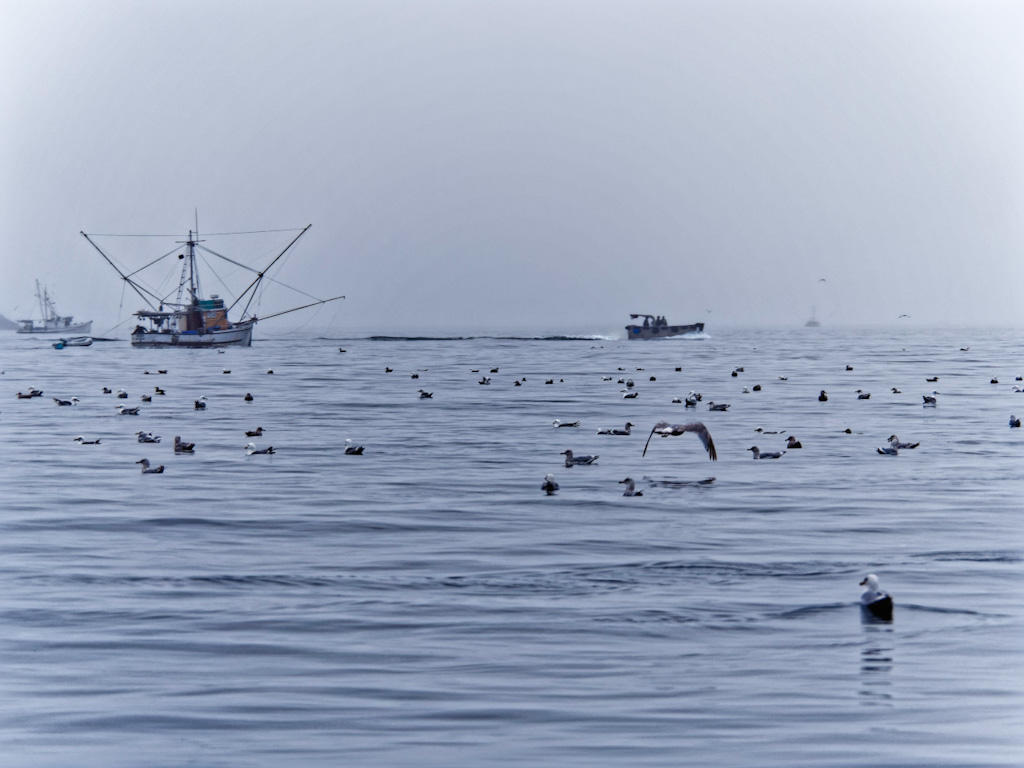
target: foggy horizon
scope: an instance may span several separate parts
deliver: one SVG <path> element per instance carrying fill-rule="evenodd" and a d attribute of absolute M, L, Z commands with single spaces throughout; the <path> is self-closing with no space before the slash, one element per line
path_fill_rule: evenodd
<path fill-rule="evenodd" d="M 631 312 L 659 313 L 675 323 L 707 322 L 707 329 L 799 327 L 814 313 L 824 327 L 1021 327 L 1023 107 L 1018 92 L 1024 59 L 1019 43 L 1024 8 L 1016 4 L 816 3 L 405 3 L 33 3 L 3 1 L 3 183 L 0 313 L 12 320 L 38 316 L 34 280 L 53 290 L 60 312 L 93 322 L 97 336 L 144 305 L 78 232 L 187 234 L 198 208 L 200 233 L 311 227 L 271 276 L 319 298 L 345 294 L 345 300 L 257 325 L 257 336 L 325 328 L 331 335 L 539 333 L 623 335 Z M 119 260 L 136 267 L 174 247 L 171 239 L 116 243 Z M 261 268 L 276 254 L 270 241 L 224 253 Z M 264 311 L 280 311 L 307 301 L 272 284 L 264 291 Z"/>

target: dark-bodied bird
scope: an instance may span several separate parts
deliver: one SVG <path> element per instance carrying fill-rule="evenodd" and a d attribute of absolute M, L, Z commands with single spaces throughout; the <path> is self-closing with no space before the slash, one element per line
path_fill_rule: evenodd
<path fill-rule="evenodd" d="M 709 410 L 714 411 L 725 411 L 731 406 L 728 404 L 717 404 L 710 400 L 709 405 Z"/>
<path fill-rule="evenodd" d="M 260 455 L 275 454 L 275 449 L 271 446 L 261 449 L 257 449 L 254 444 L 251 442 L 246 445 L 247 455 Z"/>
<path fill-rule="evenodd" d="M 182 441 L 180 436 L 175 436 L 174 443 L 174 453 L 194 453 L 195 444 Z"/>
<path fill-rule="evenodd" d="M 262 435 L 264 431 L 262 427 L 258 426 L 255 430 L 247 430 L 245 433 L 246 436 L 253 437 L 257 437 Z"/>
<path fill-rule="evenodd" d="M 860 598 L 861 610 L 872 618 L 887 622 L 893 620 L 893 601 L 890 595 L 880 589 L 878 578 L 875 574 L 868 574 L 859 584 L 866 587 Z"/>
<path fill-rule="evenodd" d="M 140 431 L 136 433 L 138 442 L 141 443 L 159 443 L 162 437 L 154 435 L 150 432 Z"/>
<path fill-rule="evenodd" d="M 364 446 L 358 445 L 360 446 L 355 445 L 351 439 L 346 439 L 345 442 L 346 445 L 344 451 L 345 455 L 363 455 L 364 450 Z"/>
<path fill-rule="evenodd" d="M 207 406 L 207 399 L 205 396 L 201 396 L 200 398 L 194 401 L 194 410 L 204 410 Z"/>
<path fill-rule="evenodd" d="M 554 495 L 560 486 L 554 479 L 553 474 L 547 474 L 541 486 L 541 490 L 545 491 L 547 495 Z"/>
<path fill-rule="evenodd" d="M 64 400 L 56 398 L 52 398 L 58 406 L 73 406 L 80 402 L 77 397 L 73 397 L 69 400 Z"/>
<path fill-rule="evenodd" d="M 419 395 L 420 399 L 432 398 L 433 393 L 424 391 L 425 390 L 419 389 Z"/>
<path fill-rule="evenodd" d="M 936 397 L 927 395 L 923 395 L 923 406 L 937 406 L 937 401 Z"/>
<path fill-rule="evenodd" d="M 1009 421 L 1009 426 L 1013 428 L 1019 428 L 1021 425 L 1021 419 L 1017 418 L 1012 414 Z"/>
<path fill-rule="evenodd" d="M 565 466 L 568 468 L 577 465 L 589 465 L 594 463 L 599 457 L 598 455 L 592 455 L 574 456 L 572 449 L 568 449 L 561 454 L 565 456 Z"/>
<path fill-rule="evenodd" d="M 100 444 L 101 440 L 99 438 L 95 440 L 85 440 L 83 436 L 77 436 L 73 441 L 78 443 L 81 445 L 96 445 Z"/>
<path fill-rule="evenodd" d="M 795 438 L 797 437 L 790 435 L 788 439 L 787 449 L 801 449 L 802 445 L 800 441 Z"/>
<path fill-rule="evenodd" d="M 717 453 L 711 436 L 705 425 L 700 422 L 692 422 L 684 424 L 672 424 L 666 421 L 661 421 L 654 425 L 649 436 L 642 455 L 645 456 L 652 436 L 657 433 L 664 437 L 681 435 L 687 433 L 695 433 L 700 439 L 711 461 L 717 461 Z"/>
<path fill-rule="evenodd" d="M 828 399 L 827 394 L 825 390 L 821 390 L 819 395 L 818 398 L 819 402 L 826 402 Z"/>
<path fill-rule="evenodd" d="M 635 496 L 642 496 L 643 492 L 635 489 L 635 483 L 633 479 L 628 477 L 618 483 L 620 484 L 625 484 L 626 486 L 622 496 L 632 497 Z"/>
<path fill-rule="evenodd" d="M 863 392 L 863 390 L 857 390 L 858 395 L 858 399 L 865 400 L 870 398 L 870 392 Z"/>
<path fill-rule="evenodd" d="M 564 423 L 559 419 L 555 419 L 553 423 L 553 427 L 558 428 L 575 428 L 580 426 L 580 421 L 577 421 Z"/>
<path fill-rule="evenodd" d="M 246 394 L 243 399 L 247 402 L 252 402 L 254 399 L 251 393 L 246 393 Z"/>

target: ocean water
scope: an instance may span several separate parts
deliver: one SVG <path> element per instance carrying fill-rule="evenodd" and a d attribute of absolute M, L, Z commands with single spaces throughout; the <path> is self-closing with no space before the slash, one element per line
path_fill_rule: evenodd
<path fill-rule="evenodd" d="M 0 766 L 1018 766 L 1024 763 L 1024 429 L 1008 428 L 1010 414 L 1024 417 L 1022 337 L 1019 332 L 819 329 L 714 332 L 703 338 L 656 341 L 499 339 L 389 340 L 275 337 L 259 329 L 253 347 L 217 352 L 132 350 L 125 341 L 57 351 L 42 339 L 0 335 Z M 858 581 L 874 571 L 897 604 L 891 625 L 862 620 Z M 645 441 L 655 421 L 704 421 L 720 458 L 711 463 L 694 434 Z M 796 434 L 804 448 L 755 462 L 747 449 L 781 450 L 785 438 L 754 429 Z M 258 426 L 276 454 L 247 456 L 245 430 Z M 894 433 L 921 446 L 890 458 L 875 452 Z M 564 449 L 601 456 L 592 466 L 564 467 Z M 692 389 L 704 396 L 696 411 L 670 401 Z M 196 443 L 195 455 L 173 455 L 173 436 Z M 628 421 L 637 425 L 630 437 L 595 434 Z M 643 497 L 623 497 L 620 479 L 634 477 Z M 639 397 L 624 400 L 618 378 L 634 378 Z M 140 474 L 142 456 L 167 468 L 161 475 Z M 539 487 L 548 472 L 562 487 L 550 498 Z M 363 456 L 343 455 L 345 437 L 365 446 Z M 117 403 L 142 406 L 139 416 L 115 416 Z M 156 446 L 137 443 L 138 429 L 163 436 Z M 81 398 L 77 406 L 59 408 L 49 397 Z M 16 399 L 30 385 L 44 390 L 42 398 Z M 103 386 L 128 390 L 127 401 L 101 392 Z M 935 409 L 921 406 L 930 391 L 940 391 Z M 727 413 L 707 410 L 711 401 L 731 403 Z M 581 427 L 553 428 L 555 418 Z"/>

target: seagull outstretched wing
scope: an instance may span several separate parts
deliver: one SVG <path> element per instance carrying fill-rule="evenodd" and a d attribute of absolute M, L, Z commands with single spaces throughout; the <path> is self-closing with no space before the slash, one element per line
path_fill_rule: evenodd
<path fill-rule="evenodd" d="M 700 422 L 693 422 L 685 424 L 671 424 L 665 420 L 657 423 L 652 429 L 645 446 L 643 455 L 645 455 L 651 438 L 656 431 L 663 435 L 679 435 L 689 432 L 696 433 L 712 461 L 717 460 L 717 453 L 711 436 L 705 425 Z"/>

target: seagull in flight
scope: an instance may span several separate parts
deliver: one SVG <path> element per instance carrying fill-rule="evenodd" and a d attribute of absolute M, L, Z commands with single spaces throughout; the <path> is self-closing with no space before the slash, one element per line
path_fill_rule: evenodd
<path fill-rule="evenodd" d="M 717 453 L 711 436 L 705 425 L 700 422 L 692 422 L 685 424 L 671 424 L 665 420 L 654 425 L 649 436 L 642 455 L 645 456 L 652 436 L 657 432 L 663 437 L 682 435 L 688 432 L 692 432 L 697 434 L 712 461 L 717 460 Z"/>

